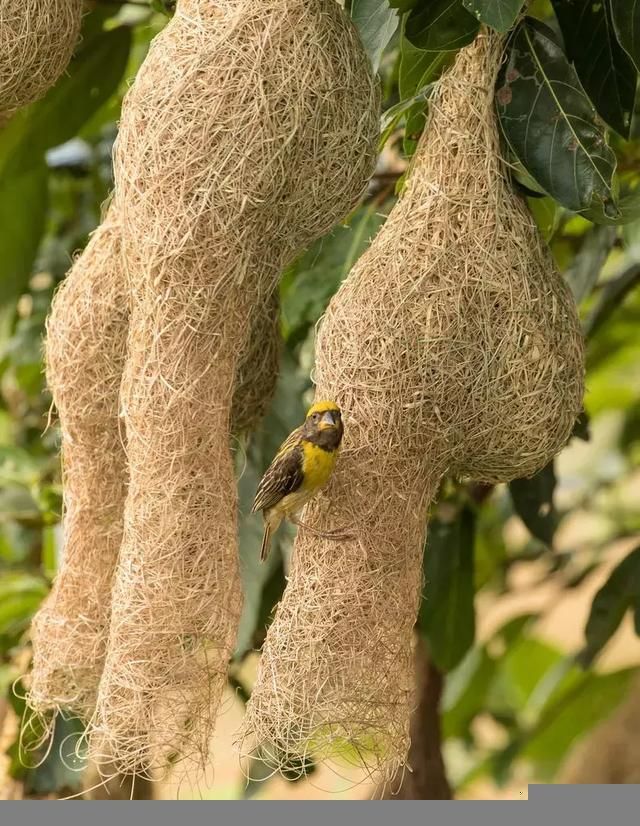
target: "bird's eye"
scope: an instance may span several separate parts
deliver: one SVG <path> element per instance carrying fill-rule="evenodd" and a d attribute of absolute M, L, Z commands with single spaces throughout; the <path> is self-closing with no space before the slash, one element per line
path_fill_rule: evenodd
<path fill-rule="evenodd" d="M 313 418 L 314 423 L 315 421 L 316 423 L 319 419 L 320 418 L 318 413 L 314 413 L 312 418 Z"/>

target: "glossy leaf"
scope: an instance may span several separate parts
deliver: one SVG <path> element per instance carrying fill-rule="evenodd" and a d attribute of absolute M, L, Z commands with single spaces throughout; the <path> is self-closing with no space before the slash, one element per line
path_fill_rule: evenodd
<path fill-rule="evenodd" d="M 537 196 L 528 198 L 527 203 L 538 228 L 543 238 L 549 243 L 558 228 L 560 221 L 560 211 L 555 201 L 550 196 L 541 197 Z"/>
<path fill-rule="evenodd" d="M 439 670 L 449 671 L 459 663 L 473 644 L 475 636 L 474 580 L 473 552 L 475 525 L 475 515 L 466 506 L 449 522 L 436 514 L 431 520 L 425 545 L 424 562 L 425 582 L 423 600 L 418 617 L 418 628 L 428 641 L 430 655 Z"/>
<path fill-rule="evenodd" d="M 479 23 L 464 7 L 461 0 L 431 0 L 427 3 L 420 3 L 409 13 L 404 28 L 404 35 L 415 47 L 428 52 L 455 52 L 472 41 L 478 31 Z"/>
<path fill-rule="evenodd" d="M 401 101 L 388 109 L 383 113 L 382 122 L 382 129 L 379 144 L 379 148 L 381 151 L 405 115 L 409 119 L 414 106 L 419 106 L 423 112 L 426 105 L 429 86 L 427 88 Z"/>
<path fill-rule="evenodd" d="M 631 114 L 634 106 L 637 74 L 633 62 L 619 43 L 614 28 L 609 0 L 596 3 L 591 0 L 551 0 L 563 34 L 567 55 L 574 65 L 583 86 L 601 117 L 621 135 L 628 138 L 631 124 Z"/>
<path fill-rule="evenodd" d="M 552 546 L 554 534 L 558 523 L 558 515 L 554 507 L 553 498 L 556 482 L 553 461 L 531 478 L 513 480 L 509 485 L 510 494 L 516 511 L 532 535 L 547 545 Z"/>
<path fill-rule="evenodd" d="M 416 47 L 404 36 L 400 45 L 399 90 L 402 100 L 410 98 L 418 94 L 439 77 L 443 70 L 452 63 L 456 52 L 438 51 L 426 51 Z"/>
<path fill-rule="evenodd" d="M 585 667 L 590 665 L 619 627 L 626 612 L 632 609 L 636 618 L 636 632 L 640 631 L 637 620 L 640 616 L 640 547 L 637 547 L 614 569 L 606 583 L 597 593 L 593 601 L 585 629 L 585 646 L 579 656 L 579 660 Z"/>
<path fill-rule="evenodd" d="M 401 100 L 405 101 L 424 94 L 431 84 L 437 80 L 446 68 L 452 64 L 459 49 L 473 40 L 480 25 L 461 5 L 461 0 L 436 0 L 432 3 L 418 3 L 405 21 L 403 27 L 403 36 L 400 43 L 400 61 L 398 83 Z M 410 106 L 406 114 L 404 151 L 410 157 L 415 150 L 418 139 L 426 123 L 426 101 L 418 100 Z"/>
<path fill-rule="evenodd" d="M 363 43 L 372 63 L 374 70 L 378 69 L 382 53 L 398 27 L 399 19 L 397 11 L 389 6 L 385 0 L 352 0 L 351 11 L 351 17 L 359 32 Z"/>
<path fill-rule="evenodd" d="M 613 22 L 619 42 L 633 61 L 638 71 L 640 71 L 640 3 L 636 0 L 610 0 Z"/>
<path fill-rule="evenodd" d="M 513 26 L 524 3 L 524 0 L 463 0 L 465 8 L 470 12 L 481 22 L 493 28 L 498 32 L 505 33 Z"/>
<path fill-rule="evenodd" d="M 63 143 L 74 136 L 116 90 L 122 79 L 127 65 L 131 43 L 131 31 L 123 26 L 109 31 L 99 30 L 85 41 L 70 65 L 67 73 L 49 92 L 42 100 L 17 113 L 0 133 L 0 179 L 7 175 L 17 176 L 34 167 L 41 164 L 46 150 Z"/>
<path fill-rule="evenodd" d="M 619 217 L 614 191 L 615 155 L 607 144 L 605 132 L 599 123 L 593 106 L 581 86 L 576 73 L 556 41 L 553 31 L 538 21 L 528 18 L 517 26 L 497 82 L 496 105 L 504 135 L 514 154 L 543 189 L 568 209 L 578 212 L 589 210 L 591 220 L 604 222 Z"/>
<path fill-rule="evenodd" d="M 43 164 L 38 164 L 24 174 L 16 177 L 6 177 L 0 184 L 0 280 L 0 306 L 14 301 L 26 289 L 44 230 L 47 211 L 48 195 L 47 171 Z"/>

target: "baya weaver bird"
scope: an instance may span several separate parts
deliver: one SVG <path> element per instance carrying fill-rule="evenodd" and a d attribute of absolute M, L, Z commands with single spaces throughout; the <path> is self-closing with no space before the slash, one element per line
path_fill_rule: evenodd
<path fill-rule="evenodd" d="M 268 555 L 271 537 L 284 518 L 316 535 L 336 539 L 344 537 L 338 532 L 324 533 L 301 523 L 296 516 L 302 509 L 328 481 L 334 468 L 343 433 L 343 426 L 340 408 L 333 401 L 322 401 L 314 404 L 308 411 L 304 423 L 293 431 L 284 442 L 260 481 L 252 508 L 252 513 L 262 510 L 264 519 L 264 532 L 260 557 L 263 562 Z"/>

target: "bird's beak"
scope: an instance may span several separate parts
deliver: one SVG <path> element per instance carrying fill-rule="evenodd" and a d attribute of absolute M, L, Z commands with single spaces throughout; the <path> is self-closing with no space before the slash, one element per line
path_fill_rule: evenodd
<path fill-rule="evenodd" d="M 335 427 L 336 423 L 335 421 L 333 412 L 327 411 L 321 416 L 320 424 L 323 429 L 329 427 Z"/>

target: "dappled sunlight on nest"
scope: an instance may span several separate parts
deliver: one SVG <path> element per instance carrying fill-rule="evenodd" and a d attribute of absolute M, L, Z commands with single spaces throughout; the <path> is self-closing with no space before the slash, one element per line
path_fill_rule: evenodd
<path fill-rule="evenodd" d="M 368 774 L 384 782 L 392 779 L 407 760 L 413 692 L 411 637 L 422 589 L 422 553 L 427 509 L 445 472 L 495 483 L 535 473 L 566 443 L 581 405 L 583 389 L 583 346 L 574 302 L 537 233 L 525 204 L 514 195 L 499 156 L 499 139 L 492 106 L 492 92 L 502 50 L 501 38 L 485 33 L 460 53 L 454 67 L 441 81 L 430 104 L 431 116 L 399 203 L 331 303 L 318 333 L 316 371 L 318 397 L 334 398 L 342 406 L 346 428 L 343 453 L 327 493 L 307 508 L 305 520 L 323 529 L 347 527 L 355 536 L 352 541 L 327 541 L 299 532 L 286 592 L 268 634 L 256 684 L 242 732 L 244 750 L 277 744 L 264 758 L 274 769 L 282 769 L 292 757 L 318 752 L 329 757 L 347 741 Z"/>
<path fill-rule="evenodd" d="M 62 74 L 68 65 L 79 36 L 83 9 L 83 0 L 3 0 L 0 15 L 0 122 L 18 109 L 42 97 Z"/>
<path fill-rule="evenodd" d="M 155 40 L 124 105 L 115 158 L 116 192 L 114 205 L 123 223 L 123 258 L 131 305 L 127 356 L 119 402 L 126 429 L 129 487 L 123 516 L 124 536 L 113 584 L 110 638 L 95 712 L 90 725 L 92 757 L 98 762 L 142 774 L 166 767 L 173 759 L 190 755 L 205 761 L 241 610 L 241 594 L 237 567 L 236 492 L 229 442 L 234 383 L 244 378 L 239 364 L 258 325 L 246 322 L 262 313 L 267 327 L 275 327 L 274 291 L 282 268 L 358 203 L 374 167 L 379 119 L 379 92 L 354 29 L 334 0 L 273 0 L 259 4 L 245 0 L 181 0 L 174 18 Z M 267 364 L 275 363 L 268 347 L 261 348 Z"/>

